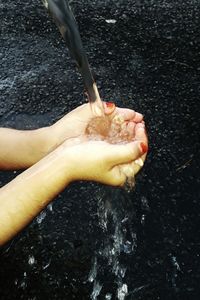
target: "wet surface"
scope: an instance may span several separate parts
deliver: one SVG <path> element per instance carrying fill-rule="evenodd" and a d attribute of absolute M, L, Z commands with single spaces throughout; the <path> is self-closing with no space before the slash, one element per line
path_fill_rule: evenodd
<path fill-rule="evenodd" d="M 146 300 L 165 299 L 170 300 L 199 299 L 200 263 L 200 234 L 199 219 L 200 215 L 199 192 L 199 77 L 200 73 L 199 60 L 200 55 L 199 36 L 199 1 L 128 1 L 73 1 L 73 9 L 80 27 L 83 42 L 103 100 L 113 100 L 120 106 L 126 106 L 144 113 L 149 135 L 150 151 L 144 169 L 138 177 L 135 191 L 129 193 L 125 191 L 88 183 L 77 183 L 70 186 L 25 230 L 1 251 L 0 266 L 0 299 L 127 299 Z M 1 34 L 0 39 L 0 125 L 18 128 L 36 128 L 50 124 L 85 100 L 80 76 L 77 72 L 58 31 L 39 1 L 23 1 L 0 3 Z M 0 185 L 4 184 L 16 176 L 16 172 L 1 172 L 0 177 Z"/>

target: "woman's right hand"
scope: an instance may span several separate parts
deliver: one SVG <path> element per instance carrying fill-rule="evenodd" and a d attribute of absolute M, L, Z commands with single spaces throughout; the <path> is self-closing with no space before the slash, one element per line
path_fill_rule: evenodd
<path fill-rule="evenodd" d="M 148 148 L 145 127 L 143 123 L 138 123 L 135 129 L 135 141 L 125 144 L 111 144 L 104 141 L 94 141 L 81 138 L 70 139 L 63 143 L 62 147 L 64 147 L 66 152 L 66 158 L 71 165 L 70 181 L 81 180 L 86 180 L 95 181 L 109 185 L 116 186 L 123 186 L 126 181 L 126 175 L 123 171 L 122 165 L 129 164 L 129 167 L 133 169 L 134 174 L 136 174 L 142 166 L 138 165 L 135 165 L 134 161 L 140 158 L 145 159 L 146 153 Z"/>

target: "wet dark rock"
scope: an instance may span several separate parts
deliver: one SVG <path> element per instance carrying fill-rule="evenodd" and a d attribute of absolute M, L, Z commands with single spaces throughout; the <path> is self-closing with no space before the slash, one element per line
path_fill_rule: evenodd
<path fill-rule="evenodd" d="M 144 300 L 195 300 L 200 298 L 199 282 L 200 278 L 200 234 L 199 219 L 200 215 L 199 128 L 199 57 L 200 49 L 199 22 L 199 1 L 166 0 L 138 1 L 71 1 L 79 25 L 85 48 L 102 96 L 106 100 L 113 100 L 120 106 L 126 106 L 144 113 L 149 135 L 150 151 L 144 169 L 138 177 L 135 191 L 128 194 L 122 190 L 115 190 L 88 183 L 77 183 L 70 186 L 40 216 L 17 237 L 1 250 L 0 263 L 0 299 L 8 300 L 21 299 L 89 299 L 95 285 L 88 278 L 93 265 L 94 257 L 97 257 L 96 289 L 98 282 L 101 286 L 99 300 L 112 294 L 113 299 L 117 299 L 117 291 L 120 287 L 119 277 L 129 288 L 125 299 Z M 40 0 L 34 1 L 3 1 L 0 5 L 1 32 L 0 39 L 0 125 L 28 129 L 50 124 L 84 101 L 82 81 L 55 26 L 43 8 Z M 1 186 L 16 176 L 17 172 L 1 172 L 0 177 Z M 109 265 L 105 252 L 113 247 L 115 252 L 111 258 L 118 261 Z M 118 247 L 117 240 L 121 237 L 123 241 L 123 247 Z M 131 252 L 126 254 L 123 250 L 127 244 Z M 108 211 L 108 220 L 104 219 L 104 212 Z M 120 225 L 116 231 L 118 220 Z M 110 213 L 110 206 L 114 209 Z"/>

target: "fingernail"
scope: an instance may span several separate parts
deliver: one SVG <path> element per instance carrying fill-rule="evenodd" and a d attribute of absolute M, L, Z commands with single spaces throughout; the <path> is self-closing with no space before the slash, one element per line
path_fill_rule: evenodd
<path fill-rule="evenodd" d="M 147 153 L 148 151 L 148 145 L 142 142 L 141 141 L 140 146 L 141 148 L 143 153 Z"/>
<path fill-rule="evenodd" d="M 105 103 L 108 108 L 112 108 L 116 105 L 112 102 L 107 102 Z"/>

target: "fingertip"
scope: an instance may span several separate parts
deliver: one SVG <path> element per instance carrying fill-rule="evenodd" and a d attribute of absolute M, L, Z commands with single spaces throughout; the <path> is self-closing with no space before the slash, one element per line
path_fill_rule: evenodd
<path fill-rule="evenodd" d="M 144 154 L 148 152 L 148 144 L 143 142 L 141 142 L 140 145 L 141 150 L 142 154 Z"/>
<path fill-rule="evenodd" d="M 113 113 L 116 108 L 115 104 L 112 102 L 103 102 L 104 110 L 105 114 L 109 115 Z"/>
<path fill-rule="evenodd" d="M 127 108 L 121 108 L 117 107 L 116 110 L 118 114 L 122 115 L 125 121 L 130 121 L 134 119 L 135 115 L 135 111 Z"/>
<path fill-rule="evenodd" d="M 145 157 L 148 151 L 148 145 L 147 141 L 135 141 L 130 143 L 132 145 L 130 146 L 132 149 L 132 154 L 131 161 L 135 160 L 142 157 L 144 155 Z"/>
<path fill-rule="evenodd" d="M 143 129 L 145 128 L 145 124 L 142 122 L 140 122 L 136 124 L 136 129 L 144 128 Z"/>
<path fill-rule="evenodd" d="M 115 181 L 114 185 L 119 187 L 123 187 L 126 181 L 126 174 L 123 172 L 122 167 L 121 165 L 117 165 L 119 166 L 115 166 L 113 169 L 114 173 Z"/>
<path fill-rule="evenodd" d="M 134 115 L 133 121 L 137 123 L 140 122 L 142 122 L 143 118 L 143 115 L 141 113 L 135 112 L 135 117 Z"/>
<path fill-rule="evenodd" d="M 127 163 L 128 161 L 130 162 L 135 160 L 139 158 L 143 153 L 143 148 L 142 150 L 140 143 L 141 145 L 141 142 L 135 141 L 132 142 L 128 144 L 127 143 L 127 147 L 129 147 L 129 155 L 127 155 Z"/>
<path fill-rule="evenodd" d="M 146 131 L 145 126 L 146 125 L 142 123 L 138 123 L 135 128 L 135 139 L 145 143 L 147 144 L 148 142 Z"/>
<path fill-rule="evenodd" d="M 129 123 L 127 120 L 127 129 L 129 133 L 133 135 L 135 128 L 136 124 L 135 123 L 130 121 Z"/>

